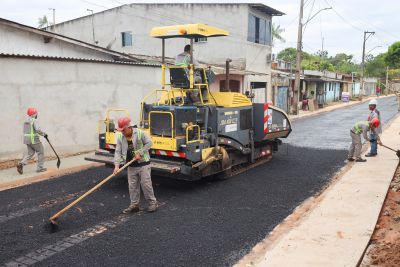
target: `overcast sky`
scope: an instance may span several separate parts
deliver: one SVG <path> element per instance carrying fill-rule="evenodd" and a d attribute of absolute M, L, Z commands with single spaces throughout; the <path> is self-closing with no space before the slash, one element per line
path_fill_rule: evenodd
<path fill-rule="evenodd" d="M 361 61 L 363 35 L 363 31 L 376 31 L 375 35 L 370 37 L 366 43 L 366 52 L 370 51 L 374 55 L 387 51 L 387 47 L 395 41 L 400 41 L 400 1 L 395 0 L 305 0 L 304 22 L 313 17 L 306 26 L 303 37 L 303 50 L 313 54 L 323 47 L 331 56 L 340 53 L 353 54 L 357 62 Z M 45 15 L 52 21 L 52 12 L 49 8 L 56 8 L 56 23 L 90 14 L 88 9 L 98 12 L 127 3 L 142 2 L 146 1 L 112 0 L 36 0 L 32 1 L 24 0 L 0 0 L 0 17 L 31 26 L 36 27 L 38 23 L 38 18 Z M 298 19 L 300 0 L 267 0 L 265 1 L 238 1 L 242 2 L 262 3 L 285 13 L 287 15 L 274 17 L 273 22 L 286 30 L 282 35 L 286 39 L 285 43 L 277 41 L 274 46 L 274 54 L 287 47 L 296 47 Z M 235 1 L 151 1 L 155 2 L 231 2 Z M 333 7 L 329 10 L 325 10 L 314 16 L 320 10 L 328 7 Z"/>

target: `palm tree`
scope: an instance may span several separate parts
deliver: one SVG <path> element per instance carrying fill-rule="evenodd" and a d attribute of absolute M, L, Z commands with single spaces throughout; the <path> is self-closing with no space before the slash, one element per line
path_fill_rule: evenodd
<path fill-rule="evenodd" d="M 272 39 L 273 43 L 275 38 L 276 39 L 282 42 L 285 42 L 285 40 L 281 35 L 285 30 L 286 29 L 280 28 L 280 25 L 278 25 L 276 26 L 273 22 L 272 24 Z"/>
<path fill-rule="evenodd" d="M 46 15 L 45 15 L 42 17 L 38 18 L 38 28 L 42 28 L 50 26 L 49 25 L 48 20 Z"/>

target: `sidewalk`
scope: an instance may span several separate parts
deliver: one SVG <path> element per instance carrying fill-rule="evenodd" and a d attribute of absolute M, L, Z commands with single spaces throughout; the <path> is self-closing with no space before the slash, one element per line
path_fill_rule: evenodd
<path fill-rule="evenodd" d="M 262 241 L 253 248 L 251 252 L 240 261 L 236 266 L 356 266 L 362 258 L 374 229 L 391 181 L 399 162 L 398 158 L 395 153 L 379 146 L 379 157 L 369 158 L 366 163 L 347 163 L 347 170 L 325 191 L 319 196 L 306 201 L 278 226 Z M 394 148 L 400 147 L 400 117 L 397 117 L 385 131 L 382 136 L 383 143 Z"/>
<path fill-rule="evenodd" d="M 56 164 L 57 160 L 46 161 L 44 166 L 48 169 L 46 172 L 40 173 L 36 173 L 36 161 L 35 163 L 24 166 L 24 173 L 21 175 L 18 173 L 15 167 L 6 169 L 0 169 L 0 191 L 44 180 L 49 179 L 60 176 L 65 174 L 79 171 L 90 168 L 96 166 L 102 165 L 103 164 L 91 163 L 84 160 L 85 156 L 93 154 L 93 152 L 87 153 L 69 157 L 61 158 L 61 162 L 60 169 L 57 169 Z"/>

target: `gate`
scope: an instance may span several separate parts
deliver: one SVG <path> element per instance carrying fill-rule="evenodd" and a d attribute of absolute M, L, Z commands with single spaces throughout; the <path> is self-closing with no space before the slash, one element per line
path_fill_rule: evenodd
<path fill-rule="evenodd" d="M 288 87 L 286 86 L 278 86 L 277 95 L 277 107 L 281 108 L 283 110 L 287 113 L 288 111 L 288 102 L 287 104 L 288 96 Z"/>

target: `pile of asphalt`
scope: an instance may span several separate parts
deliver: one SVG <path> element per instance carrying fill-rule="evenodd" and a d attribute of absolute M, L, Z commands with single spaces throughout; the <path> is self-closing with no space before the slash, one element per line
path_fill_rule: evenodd
<path fill-rule="evenodd" d="M 129 216 L 128 220 L 115 227 L 60 252 L 36 264 L 40 266 L 58 266 L 62 265 L 135 266 L 171 265 L 186 266 L 229 266 L 241 258 L 299 205 L 302 201 L 318 192 L 343 165 L 346 157 L 346 150 L 321 150 L 283 145 L 280 150 L 270 162 L 224 181 L 212 181 L 208 179 L 196 182 L 177 181 L 159 177 L 153 177 L 155 192 L 159 201 L 166 203 L 155 213 L 142 213 Z M 13 218 L 0 222 L 0 265 L 6 263 L 105 221 L 118 217 L 122 209 L 129 205 L 129 198 L 125 173 L 116 178 L 60 218 L 60 231 L 50 234 L 43 230 L 43 226 L 51 215 L 65 206 L 64 196 L 88 189 L 110 173 L 111 169 L 101 167 L 18 188 L 0 192 L 0 216 L 13 214 Z M 43 203 L 52 204 L 37 209 Z M 56 198 L 58 202 L 45 202 Z"/>

